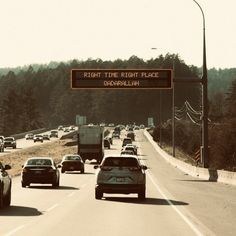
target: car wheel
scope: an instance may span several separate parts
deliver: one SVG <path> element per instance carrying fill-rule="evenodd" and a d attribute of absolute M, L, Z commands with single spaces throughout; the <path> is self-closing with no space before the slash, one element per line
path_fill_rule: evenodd
<path fill-rule="evenodd" d="M 23 180 L 21 183 L 21 185 L 24 189 L 27 185 Z"/>
<path fill-rule="evenodd" d="M 65 173 L 65 170 L 63 169 L 61 169 L 61 173 Z"/>
<path fill-rule="evenodd" d="M 84 168 L 80 171 L 82 175 L 84 172 Z"/>
<path fill-rule="evenodd" d="M 101 190 L 95 189 L 95 199 L 101 199 L 103 196 L 103 192 L 99 191 Z"/>
<path fill-rule="evenodd" d="M 59 187 L 59 179 L 57 180 L 56 181 L 52 183 L 52 187 L 57 188 Z"/>
<path fill-rule="evenodd" d="M 8 192 L 8 193 L 5 199 L 4 200 L 3 204 L 5 205 L 3 206 L 8 206 L 6 207 L 10 206 L 11 202 L 11 185 Z"/>
<path fill-rule="evenodd" d="M 0 189 L 0 209 L 3 208 L 4 204 L 3 203 L 3 185 Z"/>
<path fill-rule="evenodd" d="M 138 194 L 138 199 L 143 200 L 145 200 L 146 196 L 146 194 L 145 190 L 141 190 Z"/>

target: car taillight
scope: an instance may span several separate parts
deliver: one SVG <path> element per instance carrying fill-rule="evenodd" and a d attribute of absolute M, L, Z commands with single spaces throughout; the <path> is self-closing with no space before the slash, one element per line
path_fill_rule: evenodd
<path fill-rule="evenodd" d="M 55 170 L 53 168 L 49 168 L 48 171 L 50 173 L 54 172 Z"/>
<path fill-rule="evenodd" d="M 101 170 L 106 171 L 111 171 L 113 169 L 110 167 L 103 166 L 102 165 Z"/>
<path fill-rule="evenodd" d="M 28 172 L 28 169 L 24 168 L 23 169 L 22 171 L 25 173 Z"/>
<path fill-rule="evenodd" d="M 129 170 L 132 171 L 138 171 L 140 169 L 137 167 L 130 167 Z"/>

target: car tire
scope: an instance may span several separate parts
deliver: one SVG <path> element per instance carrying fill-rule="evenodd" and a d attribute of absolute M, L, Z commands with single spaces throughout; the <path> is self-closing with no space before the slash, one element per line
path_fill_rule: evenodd
<path fill-rule="evenodd" d="M 141 200 L 145 200 L 146 196 L 146 194 L 145 190 L 141 190 L 138 194 L 138 199 Z"/>
<path fill-rule="evenodd" d="M 27 185 L 23 180 L 21 183 L 21 185 L 24 189 Z"/>
<path fill-rule="evenodd" d="M 59 177 L 58 180 L 52 183 L 52 187 L 57 188 L 59 187 Z"/>
<path fill-rule="evenodd" d="M 101 199 L 103 196 L 103 192 L 97 189 L 95 189 L 95 199 Z"/>
<path fill-rule="evenodd" d="M 84 173 L 84 168 L 79 172 L 82 174 Z"/>
<path fill-rule="evenodd" d="M 4 206 L 9 207 L 11 203 L 11 185 L 10 187 L 8 193 L 6 197 L 3 201 Z"/>
<path fill-rule="evenodd" d="M 63 169 L 61 169 L 61 173 L 65 173 L 65 170 Z"/>
<path fill-rule="evenodd" d="M 3 196 L 3 185 L 0 189 L 0 209 L 3 208 L 4 204 L 2 203 L 4 203 L 3 199 L 4 201 Z"/>

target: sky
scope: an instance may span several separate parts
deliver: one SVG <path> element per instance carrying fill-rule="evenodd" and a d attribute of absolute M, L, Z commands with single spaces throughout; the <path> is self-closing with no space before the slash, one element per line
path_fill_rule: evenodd
<path fill-rule="evenodd" d="M 100 58 L 104 60 L 127 59 L 133 55 L 137 56 L 146 60 L 170 53 L 179 55 L 182 60 L 188 65 L 202 66 L 203 48 L 203 19 L 200 9 L 193 0 L 19 0 L 0 0 L 0 68 L 23 66 L 36 63 L 45 64 L 51 61 L 66 61 L 74 59 L 83 60 Z M 207 68 L 236 68 L 236 0 L 197 0 L 201 6 L 205 15 L 206 25 L 206 42 Z"/>

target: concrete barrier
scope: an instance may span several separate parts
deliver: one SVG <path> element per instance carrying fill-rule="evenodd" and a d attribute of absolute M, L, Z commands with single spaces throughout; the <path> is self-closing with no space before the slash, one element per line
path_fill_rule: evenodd
<path fill-rule="evenodd" d="M 236 185 L 236 172 L 233 172 L 221 170 L 208 169 L 199 167 L 193 166 L 180 160 L 176 158 L 175 158 L 167 153 L 162 149 L 159 146 L 153 139 L 153 138 L 147 130 L 146 131 L 145 129 L 144 134 L 149 141 L 160 155 L 162 157 L 169 163 L 175 167 L 186 173 L 191 176 L 196 177 L 214 182 L 219 182 L 234 185 Z"/>

